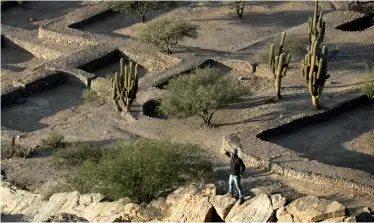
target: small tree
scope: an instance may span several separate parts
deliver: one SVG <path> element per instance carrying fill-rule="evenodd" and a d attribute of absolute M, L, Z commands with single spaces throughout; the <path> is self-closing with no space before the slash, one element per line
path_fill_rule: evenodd
<path fill-rule="evenodd" d="M 114 11 L 118 11 L 122 13 L 126 13 L 130 10 L 131 10 L 135 11 L 142 19 L 143 24 L 144 23 L 146 22 L 146 18 L 145 16 L 150 12 L 154 10 L 162 9 L 163 8 L 167 8 L 171 7 L 175 5 L 175 2 L 169 1 L 120 1 L 118 2 L 114 2 L 112 7 Z"/>
<path fill-rule="evenodd" d="M 237 101 L 239 97 L 250 93 L 249 91 L 236 80 L 228 76 L 222 77 L 217 69 L 209 68 L 204 69 L 197 69 L 192 74 L 181 76 L 169 82 L 165 89 L 169 91 L 160 101 L 160 105 L 159 109 L 161 112 L 174 117 L 186 117 L 195 115 L 199 115 L 207 126 L 210 126 L 211 120 L 213 115 L 218 109 L 231 102 Z"/>
<path fill-rule="evenodd" d="M 183 20 L 177 20 L 169 18 L 163 18 L 161 19 L 154 20 L 150 22 L 144 27 L 140 31 L 137 36 L 138 40 L 142 42 L 149 43 L 157 47 L 158 48 L 163 49 L 168 53 L 170 53 L 170 49 L 177 44 L 186 37 L 191 38 L 197 38 L 198 34 L 198 26 L 187 22 Z"/>

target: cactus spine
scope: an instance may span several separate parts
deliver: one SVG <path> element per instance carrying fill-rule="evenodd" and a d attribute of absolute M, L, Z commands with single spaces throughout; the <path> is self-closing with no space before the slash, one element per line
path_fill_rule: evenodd
<path fill-rule="evenodd" d="M 317 40 L 318 44 L 319 44 L 323 41 L 325 32 L 325 22 L 323 19 L 323 15 L 322 10 L 319 15 L 317 14 L 318 10 L 318 1 L 315 1 L 315 7 L 314 14 L 313 18 L 309 17 L 309 22 L 308 20 L 309 28 L 309 43 L 311 44 L 315 41 L 313 40 Z"/>
<path fill-rule="evenodd" d="M 136 64 L 133 70 L 133 63 L 131 60 L 128 66 L 125 66 L 122 58 L 120 61 L 120 73 L 116 72 L 114 78 L 111 79 L 112 87 L 112 97 L 115 108 L 117 111 L 121 111 L 125 110 L 121 107 L 120 102 L 121 100 L 123 105 L 128 113 L 133 102 L 136 98 L 136 96 L 138 89 L 138 64 Z"/>
<path fill-rule="evenodd" d="M 286 32 L 283 32 L 281 38 L 280 47 L 279 45 L 278 55 L 275 55 L 274 50 L 274 44 L 272 44 L 270 50 L 269 63 L 269 67 L 271 70 L 274 76 L 275 86 L 276 95 L 278 99 L 282 97 L 280 92 L 281 86 L 281 82 L 282 78 L 286 76 L 287 69 L 291 59 L 291 54 L 287 54 L 285 53 L 283 48 L 286 35 Z"/>

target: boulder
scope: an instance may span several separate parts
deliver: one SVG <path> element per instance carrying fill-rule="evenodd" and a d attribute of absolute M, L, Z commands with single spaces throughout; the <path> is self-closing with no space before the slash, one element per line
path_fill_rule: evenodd
<path fill-rule="evenodd" d="M 137 216 L 141 219 L 145 220 L 146 221 L 161 219 L 164 217 L 165 212 L 169 207 L 169 206 L 166 201 L 166 198 L 162 197 L 161 197 L 152 201 L 148 204 L 146 204 L 140 205 L 139 209 L 137 212 Z"/>
<path fill-rule="evenodd" d="M 295 200 L 288 205 L 286 207 L 287 212 L 291 214 L 299 220 L 303 222 L 310 222 L 321 221 L 330 218 L 340 217 L 345 216 L 346 207 L 339 203 L 340 202 L 326 200 L 324 199 L 320 199 L 314 196 L 303 197 Z"/>
<path fill-rule="evenodd" d="M 284 206 L 286 202 L 286 198 L 284 196 L 283 198 L 281 194 L 275 194 L 270 196 L 272 204 L 273 210 L 276 210 L 282 207 L 284 207 Z"/>
<path fill-rule="evenodd" d="M 120 200 L 119 201 L 111 202 L 102 202 L 94 203 L 89 206 L 85 209 L 84 210 L 80 216 L 82 216 L 86 218 L 91 222 L 112 222 L 116 220 L 117 219 L 126 219 L 130 217 L 124 213 L 125 208 L 127 204 Z"/>
<path fill-rule="evenodd" d="M 286 212 L 282 212 L 284 213 L 281 213 L 277 219 L 277 222 L 294 222 L 292 215 Z"/>
<path fill-rule="evenodd" d="M 187 186 L 178 188 L 172 193 L 168 196 L 166 202 L 171 205 L 178 203 L 180 201 L 188 199 L 195 196 L 205 197 L 206 196 L 210 197 L 216 195 L 216 188 L 214 184 L 198 185 L 194 184 Z"/>
<path fill-rule="evenodd" d="M 184 187 L 179 188 L 167 197 L 166 202 L 170 207 L 167 212 L 167 214 L 164 218 L 163 221 L 184 222 L 202 222 L 211 221 L 212 217 L 213 210 L 213 206 L 209 202 L 209 197 L 216 195 L 216 189 L 214 184 L 197 185 L 195 184 Z"/>
<path fill-rule="evenodd" d="M 34 221 L 40 222 L 42 221 L 46 221 L 50 216 L 54 216 L 56 213 L 65 212 L 76 214 L 76 212 L 74 213 L 70 212 L 71 209 L 79 203 L 79 192 L 75 191 L 76 192 L 64 193 L 60 193 L 52 195 L 47 203 L 45 203 L 43 207 L 40 208 L 38 214 L 34 216 L 33 222 Z"/>
<path fill-rule="evenodd" d="M 77 215 L 66 213 L 58 213 L 58 214 L 51 216 L 44 222 L 88 222 L 88 220 L 84 218 L 80 217 L 77 216 Z"/>
<path fill-rule="evenodd" d="M 226 217 L 229 212 L 234 205 L 236 201 L 236 199 L 229 195 L 215 195 L 217 196 L 210 197 L 209 201 L 213 206 L 219 216 L 222 220 L 225 220 Z"/>
<path fill-rule="evenodd" d="M 238 221 L 241 222 L 268 222 L 273 220 L 273 213 L 274 213 L 270 198 L 267 194 L 260 194 L 248 200 L 246 198 L 243 204 L 239 205 L 239 202 L 236 203 L 230 211 L 225 220 L 225 221 L 230 222 Z"/>
<path fill-rule="evenodd" d="M 129 203 L 125 205 L 122 211 L 122 216 L 127 216 L 132 219 L 133 218 L 137 216 L 137 213 L 140 208 L 140 205 L 133 203 Z"/>
<path fill-rule="evenodd" d="M 37 214 L 39 208 L 43 206 L 45 202 L 42 201 L 41 195 L 37 194 L 34 194 L 24 190 L 19 190 L 15 188 L 8 182 L 2 180 L 0 189 L 1 199 L 1 214 L 19 215 L 28 216 L 33 216 Z"/>
<path fill-rule="evenodd" d="M 212 218 L 213 210 L 213 206 L 209 202 L 209 197 L 194 196 L 188 199 L 183 200 L 178 203 L 172 205 L 171 207 L 169 216 L 163 220 L 171 222 L 211 222 Z"/>

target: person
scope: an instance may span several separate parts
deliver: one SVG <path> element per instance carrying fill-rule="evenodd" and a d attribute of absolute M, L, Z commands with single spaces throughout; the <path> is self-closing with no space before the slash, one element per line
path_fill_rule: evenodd
<path fill-rule="evenodd" d="M 244 196 L 242 190 L 241 181 L 241 177 L 246 167 L 245 166 L 242 160 L 238 155 L 238 150 L 235 148 L 231 150 L 231 153 L 227 151 L 223 153 L 230 158 L 230 168 L 229 187 L 228 192 L 232 197 L 233 195 L 233 184 L 235 184 L 238 194 L 240 204 L 242 204 L 244 200 Z"/>

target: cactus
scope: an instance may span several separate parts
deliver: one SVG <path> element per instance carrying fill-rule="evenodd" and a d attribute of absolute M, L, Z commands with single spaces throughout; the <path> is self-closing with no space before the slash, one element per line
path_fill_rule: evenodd
<path fill-rule="evenodd" d="M 315 1 L 315 7 L 314 14 L 313 18 L 310 17 L 308 22 L 309 26 L 309 43 L 311 44 L 315 41 L 313 40 L 317 40 L 318 45 L 323 41 L 325 32 L 325 22 L 323 19 L 323 15 L 322 10 L 319 15 L 317 14 L 318 10 L 318 1 Z"/>
<path fill-rule="evenodd" d="M 235 7 L 237 15 L 241 20 L 243 17 L 244 5 L 244 1 L 235 1 L 234 4 L 235 2 Z"/>
<path fill-rule="evenodd" d="M 317 39 L 315 39 L 306 56 L 302 61 L 302 65 L 301 72 L 307 86 L 312 97 L 312 102 L 315 109 L 320 109 L 319 99 L 322 93 L 323 88 L 326 81 L 329 77 L 327 73 L 327 65 L 328 49 L 325 45 L 323 48 L 321 58 L 317 57 L 318 41 Z"/>
<path fill-rule="evenodd" d="M 281 82 L 282 78 L 286 76 L 287 69 L 291 59 L 291 54 L 287 54 L 287 57 L 286 54 L 283 48 L 286 35 L 286 32 L 282 32 L 281 40 L 279 48 L 278 55 L 274 55 L 274 44 L 272 44 L 270 50 L 269 63 L 269 67 L 274 75 L 275 87 L 276 94 L 278 99 L 282 97 L 280 92 L 281 86 Z"/>
<path fill-rule="evenodd" d="M 133 70 L 133 63 L 134 62 L 130 61 L 129 65 L 124 66 L 123 58 L 120 61 L 120 73 L 116 72 L 114 78 L 111 79 L 112 87 L 112 97 L 116 111 L 121 111 L 125 110 L 121 107 L 120 102 L 121 100 L 123 105 L 128 113 L 133 102 L 136 98 L 136 96 L 138 89 L 138 64 L 136 64 Z"/>

